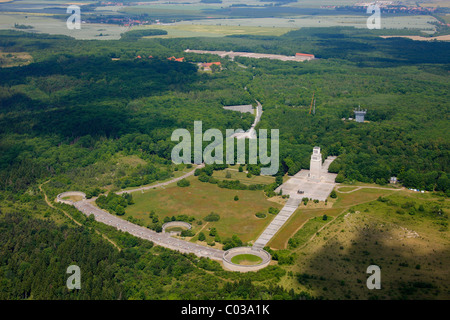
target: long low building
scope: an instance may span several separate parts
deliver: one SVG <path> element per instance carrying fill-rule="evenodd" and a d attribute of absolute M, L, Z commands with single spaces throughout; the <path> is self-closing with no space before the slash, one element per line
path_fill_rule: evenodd
<path fill-rule="evenodd" d="M 184 51 L 186 52 L 204 54 L 210 54 L 219 55 L 221 58 L 228 57 L 232 60 L 236 57 L 243 57 L 260 59 L 264 58 L 269 59 L 285 61 L 297 61 L 299 62 L 303 61 L 307 61 L 315 59 L 315 56 L 310 54 L 296 53 L 296 56 L 290 56 L 274 54 L 255 53 L 249 52 L 220 51 L 195 50 L 187 49 Z"/>

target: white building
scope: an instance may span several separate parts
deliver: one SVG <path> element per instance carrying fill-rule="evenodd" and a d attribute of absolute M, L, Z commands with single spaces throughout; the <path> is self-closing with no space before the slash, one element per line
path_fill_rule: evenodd
<path fill-rule="evenodd" d="M 314 147 L 310 162 L 310 170 L 309 177 L 311 180 L 320 181 L 321 176 L 322 172 L 322 156 L 320 151 L 320 147 Z"/>

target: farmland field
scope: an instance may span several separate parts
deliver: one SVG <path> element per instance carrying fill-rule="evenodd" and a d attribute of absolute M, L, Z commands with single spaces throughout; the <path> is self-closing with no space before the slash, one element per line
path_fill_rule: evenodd
<path fill-rule="evenodd" d="M 126 31 L 128 29 L 117 25 L 95 24 L 82 24 L 81 30 L 68 30 L 65 20 L 57 19 L 53 18 L 53 15 L 49 14 L 18 13 L 10 14 L 0 13 L 0 29 L 14 29 L 14 24 L 28 25 L 33 27 L 32 32 L 67 35 L 80 40 L 94 39 L 103 40 L 115 40 L 120 39 L 120 34 Z"/>
<path fill-rule="evenodd" d="M 150 38 L 154 37 L 159 38 L 192 37 L 219 37 L 231 35 L 251 34 L 252 35 L 269 35 L 278 36 L 287 33 L 295 28 L 283 27 L 278 28 L 268 27 L 242 26 L 235 26 L 231 25 L 227 26 L 216 26 L 197 24 L 176 24 L 174 25 L 153 25 L 144 28 L 148 28 L 166 30 L 169 34 L 161 36 L 151 36 L 145 38 Z M 143 27 L 135 28 L 136 29 L 140 29 Z"/>
<path fill-rule="evenodd" d="M 368 16 L 362 15 L 332 15 L 322 16 L 318 15 L 316 16 L 292 16 L 288 18 L 264 18 L 242 19 L 238 18 L 234 19 L 213 19 L 186 21 L 177 23 L 176 25 L 199 25 L 232 26 L 261 27 L 266 28 L 291 28 L 322 27 L 345 26 L 351 26 L 359 28 L 366 28 Z M 387 17 L 382 17 L 382 29 L 408 29 L 433 30 L 434 26 L 428 23 L 437 21 L 433 16 L 409 16 Z"/>

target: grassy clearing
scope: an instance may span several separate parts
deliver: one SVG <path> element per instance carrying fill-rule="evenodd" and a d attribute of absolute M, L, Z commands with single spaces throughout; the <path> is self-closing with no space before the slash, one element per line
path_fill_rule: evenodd
<path fill-rule="evenodd" d="M 238 180 L 244 184 L 248 185 L 255 184 L 270 184 L 274 182 L 275 182 L 275 178 L 271 176 L 253 176 L 253 175 L 249 178 L 247 177 L 247 173 L 237 171 L 237 169 L 227 169 L 220 171 L 216 171 L 213 173 L 213 177 L 217 179 L 224 180 Z M 228 172 L 230 173 L 231 177 L 232 178 L 226 178 L 226 176 Z"/>
<path fill-rule="evenodd" d="M 256 265 L 261 263 L 262 262 L 262 258 L 259 257 L 254 255 L 248 254 L 242 254 L 232 257 L 231 262 L 236 264 L 245 265 Z"/>
<path fill-rule="evenodd" d="M 144 160 L 135 155 L 130 155 L 128 156 L 118 156 L 116 157 L 117 161 L 117 165 L 127 165 L 131 167 L 136 167 L 139 165 L 144 165 L 148 163 Z"/>
<path fill-rule="evenodd" d="M 27 65 L 31 63 L 33 59 L 31 55 L 29 53 L 25 52 L 0 52 L 0 67 L 9 67 L 22 66 Z"/>
<path fill-rule="evenodd" d="M 432 0 L 419 4 L 423 7 L 436 7 L 438 6 L 444 8 L 442 7 L 450 8 L 450 1 L 446 0 Z"/>
<path fill-rule="evenodd" d="M 307 221 L 302 227 L 294 236 L 290 238 L 289 243 L 289 247 L 293 248 L 297 248 L 307 243 L 308 240 L 322 227 L 328 222 L 328 219 L 324 220 L 320 217 L 314 217 Z"/>
<path fill-rule="evenodd" d="M 187 229 L 187 228 L 180 227 L 176 226 L 178 227 L 170 227 L 165 229 L 166 232 L 180 232 Z"/>
<path fill-rule="evenodd" d="M 357 187 L 340 187 L 338 190 L 338 192 L 347 192 L 355 190 Z"/>
<path fill-rule="evenodd" d="M 219 213 L 220 221 L 210 222 L 208 228 L 215 227 L 222 240 L 235 234 L 245 242 L 254 240 L 272 220 L 272 215 L 267 219 L 258 219 L 254 214 L 258 212 L 267 212 L 269 207 L 281 208 L 281 205 L 268 201 L 262 191 L 236 190 L 223 189 L 208 183 L 202 183 L 195 177 L 189 177 L 192 186 L 184 188 L 177 187 L 175 183 L 167 187 L 149 190 L 143 193 L 139 192 L 133 193 L 134 205 L 127 207 L 125 217 L 131 216 L 141 219 L 146 226 L 150 221 L 149 214 L 153 209 L 161 221 L 164 218 L 183 214 L 194 217 L 198 220 L 202 220 L 206 216 L 212 212 Z M 202 227 L 193 222 L 193 231 L 196 232 Z M 240 198 L 237 202 L 233 200 L 236 195 Z"/>
<path fill-rule="evenodd" d="M 303 209 L 300 207 L 291 217 L 290 219 L 275 236 L 268 244 L 268 246 L 274 249 L 285 249 L 288 247 L 288 243 L 289 239 L 295 235 L 303 229 L 308 223 L 313 218 L 321 219 L 325 213 L 329 219 L 325 222 L 328 222 L 340 213 L 343 209 Z"/>
<path fill-rule="evenodd" d="M 323 16 L 315 15 L 311 16 L 305 15 L 299 15 L 286 18 L 277 17 L 271 18 L 248 18 L 226 19 L 206 19 L 180 23 L 179 25 L 208 25 L 211 27 L 217 27 L 221 28 L 229 26 L 238 27 L 256 27 L 272 29 L 283 28 L 292 29 L 296 29 L 308 27 L 325 27 L 346 26 L 360 28 L 367 28 L 367 15 L 363 14 L 359 15 L 329 15 Z M 383 28 L 390 29 L 405 29 L 434 30 L 434 27 L 428 23 L 436 20 L 433 16 L 418 15 L 416 16 L 405 16 L 383 17 Z"/>
<path fill-rule="evenodd" d="M 318 297 L 348 299 L 448 299 L 450 295 L 450 280 L 447 267 L 450 260 L 450 234 L 448 228 L 448 215 L 450 211 L 450 203 L 446 200 L 438 201 L 435 196 L 400 191 L 385 196 L 382 201 L 371 201 L 354 206 L 329 224 L 303 248 L 299 247 L 296 251 L 298 257 L 295 265 L 288 268 L 294 276 L 282 278 L 282 282 L 288 289 L 305 290 Z M 366 286 L 366 268 L 372 264 L 380 265 L 382 272 L 382 290 L 368 290 Z"/>
<path fill-rule="evenodd" d="M 147 26 L 144 28 L 150 28 L 166 30 L 169 34 L 162 36 L 151 36 L 146 38 L 161 37 L 165 38 L 186 37 L 221 37 L 231 35 L 241 35 L 245 34 L 256 35 L 266 35 L 279 36 L 295 29 L 293 28 L 279 28 L 267 27 L 245 26 L 224 26 L 206 25 L 196 24 L 192 25 L 188 24 L 179 24 L 175 25 L 157 25 Z"/>
<path fill-rule="evenodd" d="M 398 191 L 391 190 L 377 189 L 365 188 L 347 194 L 343 193 L 339 193 L 337 198 L 332 208 L 343 208 L 362 203 L 377 199 L 378 197 L 388 195 Z M 376 185 L 371 185 L 374 186 Z"/>
<path fill-rule="evenodd" d="M 84 198 L 80 196 L 67 196 L 69 197 L 64 197 L 63 200 L 69 200 L 75 202 L 80 201 Z"/>
<path fill-rule="evenodd" d="M 328 216 L 328 223 L 332 218 L 337 216 L 345 209 L 357 204 L 375 200 L 379 197 L 401 191 L 373 189 L 363 188 L 347 194 L 343 193 L 338 193 L 338 199 L 328 199 L 327 207 L 323 201 L 316 204 L 310 201 L 309 201 L 307 206 L 300 205 L 299 209 L 292 215 L 290 219 L 267 245 L 274 249 L 283 249 L 287 248 L 289 239 L 295 235 L 306 222 L 312 218 L 318 217 L 320 218 L 324 215 Z M 349 191 L 353 190 L 358 186 L 344 186 L 339 189 L 343 191 Z M 373 187 L 376 185 L 366 184 L 360 184 L 363 186 Z"/>
<path fill-rule="evenodd" d="M 33 26 L 32 32 L 66 35 L 81 40 L 115 40 L 120 39 L 120 34 L 126 32 L 127 28 L 116 25 L 98 24 L 93 24 L 85 23 L 80 30 L 68 30 L 65 19 L 59 19 L 57 15 L 41 13 L 15 12 L 2 12 L 0 15 L 0 29 L 15 29 L 14 27 L 15 23 L 20 24 Z"/>

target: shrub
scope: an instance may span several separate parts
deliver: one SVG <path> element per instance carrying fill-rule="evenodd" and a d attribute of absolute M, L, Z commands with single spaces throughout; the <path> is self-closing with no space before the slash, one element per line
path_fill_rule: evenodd
<path fill-rule="evenodd" d="M 194 233 L 190 230 L 183 230 L 180 235 L 183 237 L 190 237 L 194 236 Z"/>
<path fill-rule="evenodd" d="M 256 217 L 261 218 L 261 219 L 266 217 L 266 214 L 261 212 L 259 212 L 255 214 Z"/>
<path fill-rule="evenodd" d="M 229 238 L 224 240 L 223 244 L 224 244 L 223 250 L 225 250 L 225 251 L 235 247 L 239 247 L 243 245 L 242 239 L 241 241 L 237 235 L 233 235 L 231 239 Z"/>
<path fill-rule="evenodd" d="M 190 182 L 189 181 L 185 179 L 182 179 L 177 182 L 177 186 L 182 187 L 186 187 L 190 186 Z"/>
<path fill-rule="evenodd" d="M 234 201 L 238 201 L 239 199 L 240 198 L 236 195 L 234 198 Z"/>
<path fill-rule="evenodd" d="M 345 176 L 341 173 L 340 173 L 336 176 L 335 181 L 336 183 L 340 183 L 344 182 L 345 178 Z"/>
<path fill-rule="evenodd" d="M 217 221 L 221 220 L 220 219 L 220 215 L 216 213 L 212 212 L 210 214 L 206 216 L 203 220 L 210 222 Z"/>
<path fill-rule="evenodd" d="M 213 227 L 213 228 L 210 229 L 209 235 L 214 237 L 215 236 L 217 235 L 217 229 Z"/>
<path fill-rule="evenodd" d="M 333 198 L 337 198 L 337 194 L 335 190 L 334 190 L 330 193 L 330 197 Z"/>

